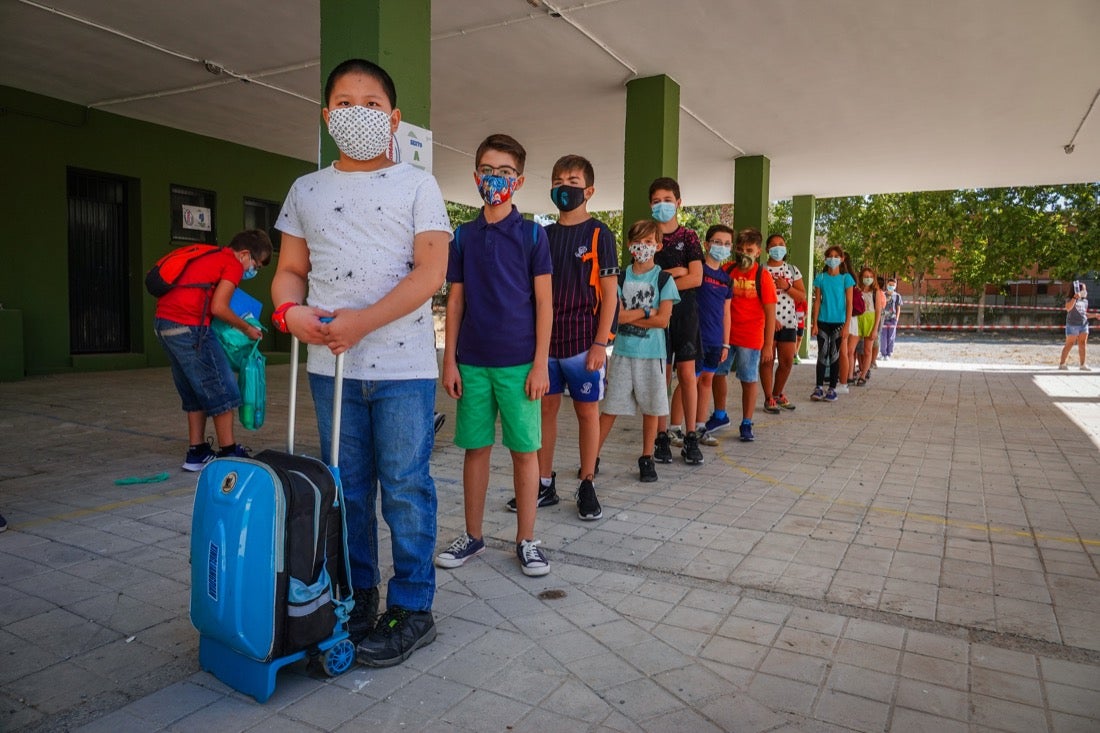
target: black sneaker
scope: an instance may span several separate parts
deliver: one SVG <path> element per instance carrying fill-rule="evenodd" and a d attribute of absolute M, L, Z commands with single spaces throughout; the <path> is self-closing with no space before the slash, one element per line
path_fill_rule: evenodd
<path fill-rule="evenodd" d="M 638 463 L 640 476 L 640 481 L 646 483 L 655 482 L 659 479 L 655 469 L 654 459 L 650 456 L 643 456 L 638 459 Z"/>
<path fill-rule="evenodd" d="M 703 463 L 703 456 L 699 447 L 698 435 L 694 430 L 686 434 L 681 454 L 685 462 L 691 465 L 699 465 Z"/>
<path fill-rule="evenodd" d="M 667 464 L 672 462 L 671 445 L 671 440 L 669 435 L 666 431 L 662 431 L 657 434 L 654 447 L 653 460 L 658 463 L 663 463 Z"/>
<path fill-rule="evenodd" d="M 217 456 L 208 443 L 204 443 L 199 446 L 189 448 L 186 455 L 185 460 L 181 466 L 183 470 L 191 472 L 201 471 L 206 464 Z"/>
<path fill-rule="evenodd" d="M 556 491 L 556 472 L 552 472 L 550 486 L 543 486 L 540 481 L 537 499 L 537 508 L 539 508 L 556 505 L 561 501 Z M 506 507 L 509 511 L 516 512 L 517 508 L 516 500 L 514 497 L 506 502 Z"/>
<path fill-rule="evenodd" d="M 411 611 L 395 606 L 387 609 L 379 618 L 375 626 L 363 641 L 357 645 L 357 660 L 364 665 L 374 667 L 389 667 L 403 662 L 416 650 L 433 642 L 436 637 L 436 629 L 431 611 Z"/>
<path fill-rule="evenodd" d="M 583 520 L 597 520 L 602 518 L 602 509 L 596 495 L 595 488 L 591 481 L 587 480 L 582 480 L 578 488 L 576 494 L 578 513 L 579 517 Z"/>
<path fill-rule="evenodd" d="M 446 420 L 446 415 L 442 413 L 435 412 L 433 416 L 433 427 L 434 433 L 438 433 L 443 426 Z"/>
<path fill-rule="evenodd" d="M 369 633 L 375 624 L 379 603 L 379 593 L 377 587 L 372 587 L 368 589 L 356 589 L 353 594 L 354 603 L 347 626 L 349 637 L 353 644 L 358 645 Z"/>

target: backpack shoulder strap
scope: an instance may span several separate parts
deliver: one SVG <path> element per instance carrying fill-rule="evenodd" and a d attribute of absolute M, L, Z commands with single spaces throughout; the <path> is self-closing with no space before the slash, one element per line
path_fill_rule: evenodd
<path fill-rule="evenodd" d="M 764 266 L 758 263 L 755 278 L 755 284 L 757 295 L 762 306 L 764 302 L 762 294 L 762 275 L 764 268 Z"/>

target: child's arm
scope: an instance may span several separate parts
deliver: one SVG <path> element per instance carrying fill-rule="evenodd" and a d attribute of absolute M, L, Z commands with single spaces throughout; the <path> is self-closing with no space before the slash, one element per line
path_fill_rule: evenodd
<path fill-rule="evenodd" d="M 230 301 L 237 286 L 231 281 L 222 279 L 218 283 L 211 297 L 210 311 L 211 315 L 225 322 L 244 333 L 249 338 L 254 341 L 262 338 L 262 331 L 246 322 L 231 309 Z"/>
<path fill-rule="evenodd" d="M 786 291 L 791 297 L 795 303 L 800 303 L 806 301 L 806 290 L 804 280 L 800 277 L 799 279 L 792 281 Z"/>
<path fill-rule="evenodd" d="M 598 324 L 596 331 L 596 341 L 605 345 L 601 347 L 594 343 L 589 349 L 586 361 L 586 370 L 595 371 L 601 368 L 606 362 L 606 345 L 609 339 L 611 326 L 613 321 L 618 301 L 618 287 L 616 274 L 599 278 L 599 285 L 601 292 L 601 301 Z"/>
<path fill-rule="evenodd" d="M 728 341 L 732 325 L 732 296 L 725 300 L 723 306 L 724 310 L 723 317 L 723 328 L 722 333 L 726 341 Z M 729 347 L 724 344 L 721 353 L 721 361 L 725 361 L 729 354 Z"/>
<path fill-rule="evenodd" d="M 455 399 L 459 399 L 462 395 L 462 387 L 461 378 L 457 363 L 457 344 L 459 332 L 465 309 L 464 286 L 463 282 L 452 282 L 449 286 L 446 309 L 445 332 L 445 343 L 443 363 L 443 386 L 448 395 Z"/>
<path fill-rule="evenodd" d="M 308 244 L 304 238 L 282 233 L 277 269 L 272 282 L 272 301 L 276 308 L 287 302 L 305 304 L 307 289 L 307 279 L 311 268 Z M 325 340 L 319 318 L 333 315 L 325 310 L 302 305 L 293 307 L 285 312 L 285 320 L 288 331 L 305 344 L 324 344 Z"/>
<path fill-rule="evenodd" d="M 815 295 L 812 306 L 811 336 L 816 338 L 818 331 L 818 319 L 821 302 L 822 292 L 820 288 L 816 287 L 814 289 Z"/>
<path fill-rule="evenodd" d="M 643 318 L 635 324 L 641 327 L 650 328 L 667 328 L 674 303 L 671 299 L 660 300 L 658 309 L 656 313 L 651 313 L 650 318 Z"/>
<path fill-rule="evenodd" d="M 687 266 L 685 274 L 678 276 L 674 274 L 672 276 L 679 291 L 698 287 L 702 284 L 703 274 L 703 264 L 701 260 L 690 260 Z M 685 268 L 672 268 L 678 270 Z"/>
<path fill-rule="evenodd" d="M 535 303 L 535 318 L 536 342 L 534 360 L 526 381 L 526 393 L 529 399 L 533 401 L 541 399 L 549 389 L 548 365 L 549 355 L 549 344 L 553 320 L 551 274 L 536 275 L 533 280 Z"/>
<path fill-rule="evenodd" d="M 388 293 L 375 303 L 363 309 L 337 309 L 333 321 L 325 326 L 327 337 L 326 343 L 334 354 L 339 354 L 354 346 L 370 333 L 411 313 L 429 300 L 442 285 L 446 274 L 449 250 L 450 233 L 441 231 L 426 231 L 415 235 L 413 242 L 413 268 Z"/>

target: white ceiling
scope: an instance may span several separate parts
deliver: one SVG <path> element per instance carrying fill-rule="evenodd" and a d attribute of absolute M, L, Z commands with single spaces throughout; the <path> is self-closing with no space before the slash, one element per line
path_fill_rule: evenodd
<path fill-rule="evenodd" d="M 733 160 L 740 155 L 765 155 L 771 159 L 771 198 L 1091 181 L 1100 180 L 1100 101 L 1076 134 L 1074 154 L 1063 152 L 1100 90 L 1100 0 L 550 0 L 435 0 L 432 7 L 432 120 L 435 173 L 448 199 L 475 203 L 471 153 L 490 132 L 508 132 L 528 148 L 527 186 L 516 199 L 524 210 L 547 211 L 550 165 L 563 153 L 579 153 L 593 160 L 597 175 L 595 209 L 621 208 L 626 80 L 663 73 L 681 84 L 679 178 L 687 204 L 731 202 Z M 316 160 L 320 90 L 318 1 L 314 0 L 0 0 L 0 83 L 306 160 Z M 253 82 L 211 75 L 198 60 L 208 60 Z"/>

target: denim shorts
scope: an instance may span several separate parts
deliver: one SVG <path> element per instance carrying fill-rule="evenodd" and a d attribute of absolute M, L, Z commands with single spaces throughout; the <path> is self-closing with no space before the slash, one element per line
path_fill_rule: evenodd
<path fill-rule="evenodd" d="M 606 365 L 598 370 L 592 371 L 586 370 L 588 352 L 586 351 L 567 358 L 550 358 L 548 363 L 549 381 L 548 395 L 562 394 L 567 385 L 571 398 L 576 402 L 597 402 L 604 398 Z"/>
<path fill-rule="evenodd" d="M 506 367 L 484 367 L 458 364 L 462 383 L 462 397 L 457 401 L 455 443 L 461 448 L 469 450 L 492 446 L 495 441 L 495 426 L 498 413 L 500 417 L 503 446 L 518 453 L 535 452 L 541 447 L 541 401 L 527 398 L 525 387 L 532 365 L 528 364 Z"/>
<path fill-rule="evenodd" d="M 744 347 L 732 346 L 731 351 L 733 358 L 732 370 L 736 375 L 739 381 L 746 383 L 758 382 L 759 378 L 759 369 L 761 354 L 761 350 Z"/>
<path fill-rule="evenodd" d="M 210 416 L 216 416 L 238 407 L 242 403 L 237 381 L 233 373 L 228 360 L 216 336 L 209 327 L 188 326 L 164 319 L 155 319 L 154 326 L 156 335 L 169 358 L 174 382 L 181 399 L 182 409 L 187 412 L 204 412 Z"/>
<path fill-rule="evenodd" d="M 715 376 L 725 376 L 729 374 L 733 366 L 735 357 L 736 349 L 731 346 L 728 351 L 727 358 L 718 365 L 715 370 Z"/>
<path fill-rule="evenodd" d="M 1066 331 L 1065 332 L 1067 337 L 1080 335 L 1089 333 L 1088 323 L 1083 325 L 1068 325 L 1065 327 Z"/>

